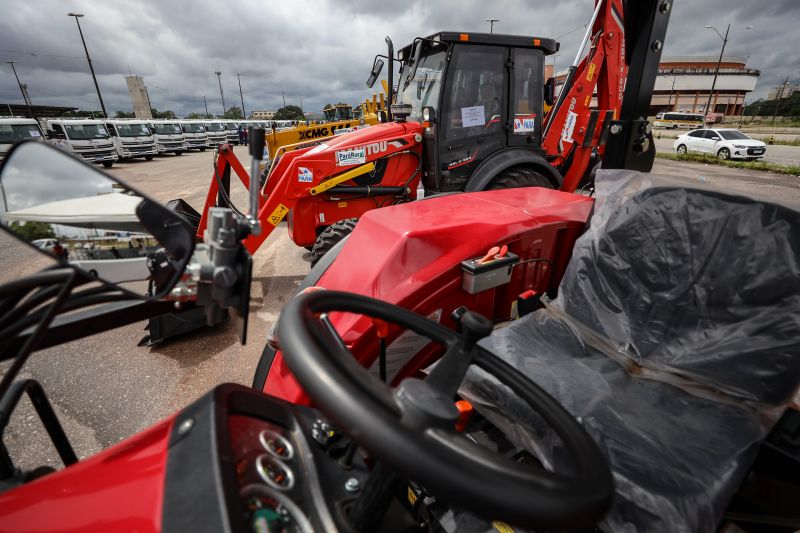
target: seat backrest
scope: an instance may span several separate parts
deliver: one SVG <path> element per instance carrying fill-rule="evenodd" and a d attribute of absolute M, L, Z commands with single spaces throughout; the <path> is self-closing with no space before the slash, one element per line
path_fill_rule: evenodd
<path fill-rule="evenodd" d="M 618 350 L 639 363 L 669 371 L 742 398 L 772 405 L 787 403 L 800 384 L 800 213 L 798 209 L 701 186 L 669 183 L 669 179 L 626 171 L 601 171 L 597 178 L 598 203 L 590 229 L 578 240 L 555 302 L 573 319 L 604 337 Z"/>

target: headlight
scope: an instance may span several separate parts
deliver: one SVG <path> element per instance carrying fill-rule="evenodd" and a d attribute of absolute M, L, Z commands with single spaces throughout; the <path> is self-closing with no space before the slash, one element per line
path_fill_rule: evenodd
<path fill-rule="evenodd" d="M 733 144 L 734 148 L 741 149 L 745 149 L 749 147 L 746 145 Z"/>

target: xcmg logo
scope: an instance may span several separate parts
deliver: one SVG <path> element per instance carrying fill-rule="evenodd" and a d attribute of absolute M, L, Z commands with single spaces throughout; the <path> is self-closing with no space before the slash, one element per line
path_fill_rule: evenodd
<path fill-rule="evenodd" d="M 299 132 L 299 140 L 307 140 L 326 137 L 332 134 L 327 127 L 322 127 L 318 128 L 314 128 Z"/>

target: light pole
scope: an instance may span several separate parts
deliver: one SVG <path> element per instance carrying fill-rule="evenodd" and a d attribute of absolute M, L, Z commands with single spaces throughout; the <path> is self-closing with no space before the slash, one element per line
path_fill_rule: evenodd
<path fill-rule="evenodd" d="M 705 26 L 706 29 L 712 29 L 723 41 L 723 43 L 716 67 L 714 76 L 705 111 L 706 117 L 710 111 L 710 107 L 721 62 L 727 42 L 731 24 L 728 24 L 724 37 L 715 27 L 708 25 Z M 752 26 L 748 26 L 744 29 L 748 30 L 752 28 Z"/>
<path fill-rule="evenodd" d="M 246 119 L 246 114 L 245 107 L 243 99 L 243 95 L 242 90 L 240 76 L 242 75 L 238 73 L 234 75 L 237 77 L 239 87 L 242 110 L 243 119 Z"/>
<path fill-rule="evenodd" d="M 207 104 L 207 100 L 205 94 L 203 97 L 205 109 L 205 113 L 206 117 L 204 118 L 209 118 L 209 116 Z"/>
<path fill-rule="evenodd" d="M 74 17 L 79 30 L 79 32 L 86 55 L 90 70 L 94 83 L 104 117 L 108 118 L 99 87 L 93 67 L 92 63 L 79 22 L 79 19 L 85 15 L 78 13 L 68 13 L 68 16 Z"/>
<path fill-rule="evenodd" d="M 668 107 L 669 111 L 672 111 L 672 107 L 671 100 L 674 90 L 675 82 L 677 77 L 673 75 L 673 79 L 671 88 L 668 101 Z M 676 98 L 676 102 L 677 104 L 677 100 Z"/>
<path fill-rule="evenodd" d="M 5 63 L 9 64 L 11 67 L 15 77 L 18 84 L 30 118 L 34 118 L 31 109 L 31 104 L 25 91 L 23 87 L 16 72 L 14 65 L 15 61 L 5 61 Z"/>
<path fill-rule="evenodd" d="M 488 18 L 484 20 L 490 23 L 490 33 L 493 33 L 493 26 L 495 22 L 499 22 L 499 19 L 493 18 Z"/>
<path fill-rule="evenodd" d="M 215 73 L 218 78 L 219 85 L 222 104 L 223 109 L 223 113 L 222 115 L 223 117 L 226 111 L 226 107 L 224 102 L 223 87 L 222 89 L 221 78 L 221 72 L 219 71 L 215 71 Z"/>

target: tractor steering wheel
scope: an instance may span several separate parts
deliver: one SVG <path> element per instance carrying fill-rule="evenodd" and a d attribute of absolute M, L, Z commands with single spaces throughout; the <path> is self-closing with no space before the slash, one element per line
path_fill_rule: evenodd
<path fill-rule="evenodd" d="M 488 518 L 506 521 L 519 526 L 559 530 L 585 527 L 596 523 L 609 508 L 613 494 L 613 483 L 608 464 L 595 443 L 576 420 L 552 397 L 508 364 L 475 344 L 492 331 L 491 321 L 470 311 L 462 315 L 460 335 L 426 318 L 396 306 L 360 295 L 335 291 L 317 291 L 300 295 L 285 306 L 278 324 L 278 334 L 286 363 L 315 404 L 375 458 L 449 502 Z M 565 445 L 573 458 L 575 475 L 571 477 L 511 461 L 477 446 L 454 429 L 458 414 L 454 404 L 454 397 L 468 369 L 473 364 L 493 375 L 510 388 L 548 423 Z M 351 353 L 342 347 L 320 320 L 320 314 L 336 311 L 362 314 L 402 326 L 445 346 L 446 352 L 425 380 L 408 378 L 392 390 L 358 363 Z"/>

